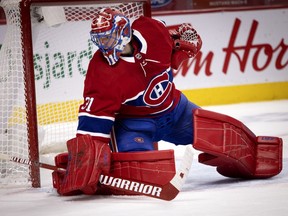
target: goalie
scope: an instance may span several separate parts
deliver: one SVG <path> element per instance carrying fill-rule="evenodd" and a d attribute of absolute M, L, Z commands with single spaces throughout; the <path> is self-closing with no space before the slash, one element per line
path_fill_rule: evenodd
<path fill-rule="evenodd" d="M 183 93 L 176 89 L 173 81 L 172 70 L 179 68 L 182 62 L 197 55 L 202 45 L 201 38 L 195 29 L 189 24 L 184 24 L 167 28 L 163 22 L 150 18 L 141 16 L 131 24 L 128 18 L 116 10 L 107 8 L 100 11 L 92 21 L 90 34 L 92 42 L 99 48 L 94 55 L 89 64 L 84 87 L 84 102 L 79 109 L 79 120 L 76 138 L 72 139 L 67 142 L 68 153 L 59 154 L 55 158 L 56 165 L 67 170 L 53 172 L 53 184 L 60 195 L 70 195 L 82 193 L 93 194 L 105 191 L 98 183 L 100 174 L 105 173 L 124 178 L 163 185 L 171 180 L 175 173 L 174 155 L 172 150 L 158 151 L 156 143 L 161 140 L 180 145 L 188 145 L 193 144 L 194 148 L 204 152 L 198 156 L 200 162 L 209 165 L 216 166 L 219 173 L 227 177 L 248 178 L 267 178 L 278 174 L 282 167 L 282 139 L 275 137 L 257 137 L 242 123 L 228 116 L 204 110 L 187 99 Z M 115 194 L 119 193 L 116 191 L 108 191 Z"/>

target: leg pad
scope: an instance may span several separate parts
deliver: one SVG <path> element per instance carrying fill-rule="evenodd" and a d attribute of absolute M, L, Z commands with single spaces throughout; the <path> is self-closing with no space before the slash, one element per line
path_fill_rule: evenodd
<path fill-rule="evenodd" d="M 204 152 L 199 155 L 199 162 L 207 165 L 216 166 L 219 173 L 227 177 L 242 178 L 266 178 L 274 176 L 280 173 L 282 169 L 282 139 L 277 137 L 263 136 L 256 137 L 254 133 L 241 122 L 231 117 L 202 109 L 196 109 L 194 112 L 194 142 L 193 147 L 198 150 Z"/>

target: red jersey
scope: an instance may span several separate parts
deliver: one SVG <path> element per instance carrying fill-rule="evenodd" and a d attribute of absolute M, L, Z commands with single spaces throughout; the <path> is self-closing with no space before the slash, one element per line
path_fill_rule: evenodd
<path fill-rule="evenodd" d="M 115 118 L 136 117 L 149 117 L 158 116 L 173 109 L 179 101 L 180 97 L 180 91 L 176 89 L 173 83 L 173 79 L 171 65 L 171 58 L 173 46 L 173 42 L 168 31 L 162 22 L 146 17 L 140 17 L 132 23 L 132 45 L 134 49 L 132 56 L 121 56 L 118 62 L 111 67 L 98 49 L 94 55 L 89 64 L 84 86 L 84 98 L 85 102 L 79 107 L 79 121 L 77 134 L 89 134 L 103 141 L 107 142 L 110 138 L 110 134 Z"/>

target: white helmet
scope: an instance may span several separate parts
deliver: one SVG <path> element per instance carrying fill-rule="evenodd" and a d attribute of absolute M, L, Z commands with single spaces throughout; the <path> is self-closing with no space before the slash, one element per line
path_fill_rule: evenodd
<path fill-rule="evenodd" d="M 125 47 L 131 40 L 131 28 L 129 19 L 123 14 L 119 11 L 109 8 L 105 8 L 100 11 L 92 21 L 90 34 L 92 42 L 99 48 L 110 65 L 114 65 L 119 59 L 121 54 Z"/>

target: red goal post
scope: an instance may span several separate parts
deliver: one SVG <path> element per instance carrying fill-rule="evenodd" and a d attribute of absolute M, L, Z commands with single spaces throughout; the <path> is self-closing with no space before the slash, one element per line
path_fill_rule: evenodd
<path fill-rule="evenodd" d="M 77 113 L 78 107 L 82 101 L 82 95 L 83 83 L 88 63 L 96 49 L 89 40 L 90 22 L 96 11 L 104 7 L 113 7 L 120 10 L 132 20 L 142 15 L 151 16 L 150 0 L 118 0 L 114 1 L 80 0 L 2 0 L 0 6 L 4 9 L 7 22 L 7 31 L 0 52 L 0 153 L 27 159 L 34 161 L 39 161 L 43 155 L 65 151 L 65 144 L 67 140 L 75 136 L 77 121 Z M 40 188 L 40 174 L 39 167 L 33 164 L 29 167 L 0 159 L 0 185 L 25 184 Z"/>

